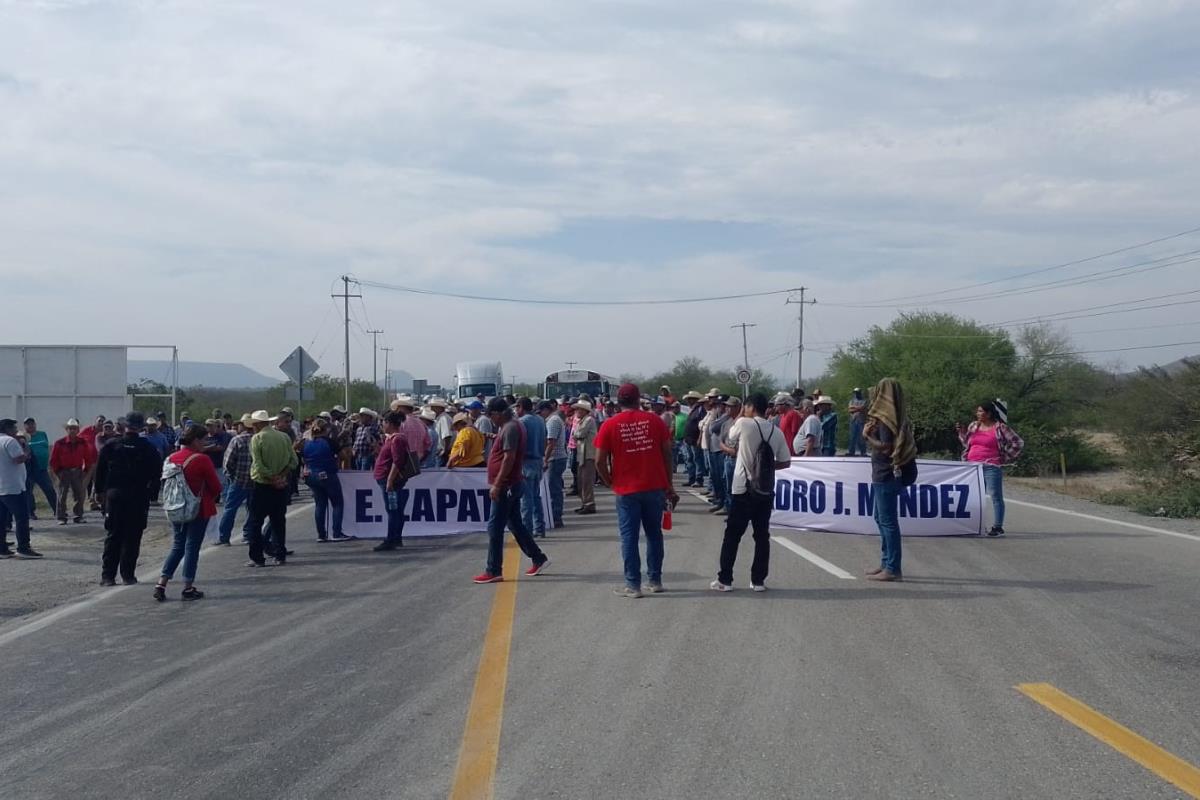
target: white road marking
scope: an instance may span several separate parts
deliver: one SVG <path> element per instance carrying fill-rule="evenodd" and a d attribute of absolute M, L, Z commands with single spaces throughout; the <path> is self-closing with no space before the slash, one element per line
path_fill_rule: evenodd
<path fill-rule="evenodd" d="M 74 602 L 33 617 L 23 625 L 0 635 L 0 646 L 47 627 L 57 621 L 94 606 L 111 596 L 130 587 L 122 585 L 103 589 Z M 158 577 L 160 567 L 147 568 L 137 575 L 140 585 Z M 286 513 L 288 518 L 310 510 L 312 504 L 306 504 L 297 507 Z M 225 546 L 213 543 L 202 548 L 201 553 Z"/>
<path fill-rule="evenodd" d="M 1174 531 L 1093 515 L 1043 505 L 1029 502 L 1010 499 L 1006 498 L 1006 503 L 1058 513 L 1084 519 L 1101 522 L 1174 537 L 1196 541 L 1200 541 L 1200 535 L 1191 534 Z"/>
<path fill-rule="evenodd" d="M 838 578 L 846 580 L 856 580 L 855 576 L 803 547 L 788 539 L 773 535 L 772 540 L 795 553 L 811 563 Z"/>

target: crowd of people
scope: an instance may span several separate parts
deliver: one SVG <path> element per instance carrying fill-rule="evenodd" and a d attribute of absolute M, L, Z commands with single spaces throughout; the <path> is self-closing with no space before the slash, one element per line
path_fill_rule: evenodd
<path fill-rule="evenodd" d="M 615 495 L 625 581 L 616 593 L 631 598 L 662 591 L 662 514 L 679 501 L 673 481 L 681 469 L 687 486 L 702 489 L 711 513 L 727 516 L 714 591 L 730 591 L 739 541 L 752 526 L 755 547 L 750 586 L 763 592 L 769 566 L 769 525 L 774 493 L 773 471 L 798 458 L 835 455 L 838 418 L 833 399 L 817 390 L 738 398 L 713 389 L 703 395 L 693 389 L 677 399 L 666 385 L 653 397 L 626 383 L 611 397 L 518 398 L 513 396 L 455 401 L 399 395 L 382 414 L 366 406 L 351 414 L 341 405 L 301 421 L 287 406 L 273 416 L 263 409 L 236 418 L 217 409 L 202 424 L 184 414 L 177 431 L 161 413 L 150 419 L 135 411 L 115 421 L 99 417 L 86 428 L 68 419 L 63 437 L 52 443 L 30 418 L 19 433 L 14 419 L 0 420 L 0 511 L 5 531 L 15 530 L 16 553 L 0 538 L 0 557 L 41 558 L 30 543 L 29 520 L 35 519 L 34 489 L 40 490 L 61 525 L 86 522 L 84 505 L 103 515 L 106 534 L 101 563 L 101 584 L 136 583 L 135 570 L 150 509 L 168 477 L 178 477 L 196 502 L 189 518 L 172 523 L 174 538 L 153 595 L 160 601 L 181 565 L 185 600 L 204 597 L 194 585 L 201 545 L 214 516 L 219 544 L 230 547 L 239 509 L 247 507 L 241 531 L 251 568 L 287 563 L 287 509 L 303 482 L 311 491 L 318 542 L 353 541 L 343 530 L 345 502 L 338 473 L 347 469 L 370 471 L 385 496 L 387 534 L 373 550 L 384 553 L 403 547 L 404 520 L 399 492 L 422 469 L 486 468 L 491 502 L 488 557 L 476 584 L 502 581 L 502 541 L 507 528 L 532 563 L 526 574 L 540 575 L 550 562 L 535 540 L 564 525 L 567 497 L 578 498 L 575 515 L 596 514 L 595 486 L 608 485 Z M 848 456 L 871 455 L 876 521 L 882 542 L 880 565 L 866 572 L 871 580 L 902 580 L 897 496 L 916 479 L 916 448 L 900 383 L 884 378 L 869 395 L 856 388 L 847 408 L 850 424 Z M 1023 442 L 1007 424 L 1007 407 L 999 400 L 981 403 L 970 426 L 958 426 L 964 460 L 982 462 L 996 517 L 989 535 L 1003 535 L 1004 511 L 1001 467 L 1019 457 Z M 646 581 L 642 580 L 639 535 L 646 538 Z M 543 476 L 550 498 L 542 505 Z"/>

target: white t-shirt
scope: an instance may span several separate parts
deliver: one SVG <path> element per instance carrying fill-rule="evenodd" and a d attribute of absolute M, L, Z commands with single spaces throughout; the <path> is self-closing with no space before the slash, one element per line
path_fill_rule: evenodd
<path fill-rule="evenodd" d="M 772 449 L 776 463 L 787 462 L 792 459 L 784 435 L 766 419 L 742 417 L 732 425 L 732 431 L 727 438 L 730 445 L 736 447 L 737 451 L 732 488 L 732 495 L 747 494 L 747 481 L 758 469 L 758 450 L 765 437 Z"/>
<path fill-rule="evenodd" d="M 12 459 L 21 457 L 25 452 L 17 438 L 7 435 L 0 435 L 0 495 L 17 495 L 23 493 L 26 487 L 26 463 L 14 463 Z"/>
<path fill-rule="evenodd" d="M 806 439 L 809 435 L 814 437 L 814 453 L 820 454 L 823 438 L 823 431 L 820 418 L 815 414 L 810 414 L 804 421 L 793 442 L 793 449 L 799 456 L 806 452 Z"/>
<path fill-rule="evenodd" d="M 445 449 L 444 440 L 447 438 L 453 438 L 454 434 L 452 428 L 451 419 L 447 413 L 443 413 L 436 418 L 435 425 L 435 430 L 438 438 L 437 449 L 439 455 L 444 455 L 443 449 Z"/>

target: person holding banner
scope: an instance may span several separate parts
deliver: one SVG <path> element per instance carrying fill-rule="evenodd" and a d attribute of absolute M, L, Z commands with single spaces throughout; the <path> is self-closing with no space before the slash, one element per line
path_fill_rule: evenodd
<path fill-rule="evenodd" d="M 982 463 L 985 486 L 988 494 L 992 499 L 994 511 L 994 524 L 986 534 L 992 537 L 1004 535 L 1005 503 L 1003 493 L 1002 465 L 1013 463 L 1022 453 L 1024 442 L 1007 424 L 1007 405 L 1001 400 L 982 402 L 975 410 L 976 420 L 965 429 L 959 422 L 954 426 L 964 449 L 962 456 L 964 461 Z"/>
<path fill-rule="evenodd" d="M 915 437 L 906 412 L 906 406 L 901 385 L 894 378 L 883 378 L 874 388 L 864 433 L 865 441 L 872 450 L 872 480 L 874 517 L 881 536 L 882 553 L 880 566 L 866 571 L 868 580 L 890 582 L 902 580 L 901 556 L 902 550 L 898 510 L 898 498 L 902 488 L 915 482 L 917 474 Z"/>
<path fill-rule="evenodd" d="M 383 441 L 375 461 L 373 476 L 384 493 L 387 522 L 387 532 L 385 540 L 372 549 L 376 552 L 385 552 L 394 550 L 403 546 L 402 537 L 405 517 L 397 495 L 398 489 L 403 487 L 409 477 L 415 473 L 416 455 L 410 455 L 409 445 L 403 430 L 405 415 L 398 411 L 390 411 L 384 418 Z"/>

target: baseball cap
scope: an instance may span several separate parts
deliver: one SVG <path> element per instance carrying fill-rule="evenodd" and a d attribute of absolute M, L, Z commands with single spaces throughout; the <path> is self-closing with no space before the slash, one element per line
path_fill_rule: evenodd
<path fill-rule="evenodd" d="M 633 383 L 624 383 L 619 388 L 617 392 L 617 397 L 619 401 L 628 403 L 631 402 L 640 402 L 641 394 L 637 385 Z"/>

